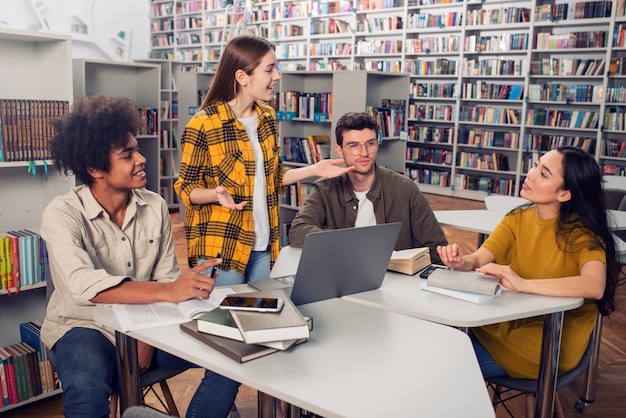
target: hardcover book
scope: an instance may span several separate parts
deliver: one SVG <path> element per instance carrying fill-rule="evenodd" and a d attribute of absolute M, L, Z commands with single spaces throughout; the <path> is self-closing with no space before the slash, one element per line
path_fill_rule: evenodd
<path fill-rule="evenodd" d="M 277 349 L 254 344 L 248 344 L 244 342 L 205 333 L 199 332 L 197 326 L 197 320 L 193 320 L 179 325 L 183 331 L 239 363 L 243 363 L 278 351 Z"/>
<path fill-rule="evenodd" d="M 230 310 L 216 308 L 209 312 L 203 314 L 197 318 L 197 325 L 198 331 L 204 333 L 240 341 L 244 341 L 243 337 L 233 318 Z M 258 344 L 273 348 L 283 350 L 287 349 L 297 341 L 295 338 L 290 340 L 274 341 L 265 342 Z"/>
<path fill-rule="evenodd" d="M 499 287 L 499 277 L 491 276 L 471 271 L 461 271 L 445 269 L 437 269 L 428 277 L 427 281 L 428 287 L 437 287 L 489 295 L 495 295 Z"/>
<path fill-rule="evenodd" d="M 203 314 L 197 318 L 197 327 L 199 332 L 210 334 L 227 338 L 243 341 L 243 337 L 232 317 L 232 316 L 229 310 L 216 308 L 209 312 Z"/>
<path fill-rule="evenodd" d="M 277 313 L 265 312 L 258 312 L 232 311 L 231 313 L 235 322 L 242 334 L 245 342 L 254 344 L 267 342 L 300 339 L 308 339 L 310 334 L 307 322 L 298 309 L 284 291 L 280 289 L 272 290 L 237 294 L 241 296 L 258 297 L 283 298 L 284 305 L 281 311 Z"/>

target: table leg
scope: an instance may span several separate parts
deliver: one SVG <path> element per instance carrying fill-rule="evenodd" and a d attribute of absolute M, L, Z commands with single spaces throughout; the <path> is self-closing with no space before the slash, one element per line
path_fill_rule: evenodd
<path fill-rule="evenodd" d="M 537 394 L 537 400 L 535 410 L 535 418 L 552 418 L 554 409 L 554 401 L 556 393 L 556 386 L 562 329 L 563 319 L 563 311 L 545 315 L 540 364 Z"/>
<path fill-rule="evenodd" d="M 125 410 L 131 406 L 137 406 L 141 404 L 140 385 L 140 373 L 138 363 L 137 340 L 122 333 L 116 331 L 116 345 L 118 354 L 118 358 L 120 366 L 120 375 L 122 386 L 120 389 L 120 417 Z"/>
<path fill-rule="evenodd" d="M 602 316 L 598 314 L 596 321 L 591 341 L 593 345 L 593 349 L 590 363 L 583 376 L 583 385 L 580 397 L 578 402 L 576 402 L 575 407 L 577 411 L 581 412 L 585 410 L 586 406 L 594 402 L 595 398 L 595 387 L 597 376 L 597 372 L 599 357 L 599 352 L 601 341 L 602 320 Z"/>
<path fill-rule="evenodd" d="M 258 418 L 276 418 L 275 409 L 275 398 L 269 395 L 259 391 L 257 397 L 258 395 Z"/>

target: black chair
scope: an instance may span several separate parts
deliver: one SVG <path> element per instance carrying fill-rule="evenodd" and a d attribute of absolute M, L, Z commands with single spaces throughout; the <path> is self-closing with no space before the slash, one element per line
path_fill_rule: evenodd
<path fill-rule="evenodd" d="M 528 418 L 532 417 L 534 413 L 534 399 L 537 392 L 538 385 L 538 381 L 534 379 L 519 379 L 508 377 L 494 377 L 486 378 L 487 384 L 493 390 L 492 402 L 495 410 L 501 403 L 512 418 L 514 416 L 506 404 L 507 401 L 518 397 L 524 395 L 525 399 L 525 416 Z M 602 318 L 598 315 L 595 328 L 591 335 L 590 340 L 584 353 L 580 361 L 576 367 L 568 372 L 558 376 L 556 384 L 557 391 L 573 382 L 579 377 L 587 372 L 591 363 L 598 359 L 593 357 L 598 355 L 595 336 Z M 557 392 L 555 398 L 554 410 L 557 417 L 564 418 L 563 410 Z M 584 410 L 583 404 L 582 400 L 576 403 L 576 409 L 580 411 Z"/>
<path fill-rule="evenodd" d="M 611 209 L 615 210 L 618 209 L 621 203 L 626 195 L 626 190 L 622 189 L 612 188 L 604 188 L 605 205 L 607 209 Z"/>

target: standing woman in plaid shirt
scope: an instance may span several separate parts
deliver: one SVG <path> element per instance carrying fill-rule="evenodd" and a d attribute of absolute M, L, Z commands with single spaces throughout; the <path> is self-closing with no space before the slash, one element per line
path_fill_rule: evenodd
<path fill-rule="evenodd" d="M 215 77 L 198 113 L 187 124 L 182 139 L 182 163 L 175 189 L 187 209 L 185 219 L 189 264 L 194 267 L 200 259 L 223 258 L 215 285 L 234 285 L 269 277 L 270 269 L 279 254 L 279 195 L 290 185 L 309 177 L 335 177 L 351 170 L 342 166 L 344 160 L 325 160 L 306 167 L 291 169 L 282 165 L 275 112 L 266 102 L 271 100 L 280 75 L 277 69 L 274 45 L 263 38 L 242 34 L 232 39 L 224 49 Z"/>

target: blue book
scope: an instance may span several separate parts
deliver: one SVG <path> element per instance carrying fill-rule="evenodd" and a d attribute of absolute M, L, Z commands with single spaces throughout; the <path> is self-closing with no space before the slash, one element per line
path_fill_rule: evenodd
<path fill-rule="evenodd" d="M 39 352 L 43 351 L 40 338 L 40 329 L 30 322 L 24 322 L 19 325 L 21 342 L 27 343 L 29 345 Z"/>
<path fill-rule="evenodd" d="M 512 100 L 520 100 L 523 90 L 523 86 L 521 85 L 511 85 L 511 91 L 510 89 L 509 99 Z"/>
<path fill-rule="evenodd" d="M 42 239 L 38 228 L 34 227 L 35 228 L 28 228 L 22 231 L 30 235 L 31 241 L 31 247 L 33 256 L 32 261 L 32 266 L 34 270 L 34 281 L 32 284 L 43 282 L 46 280 L 44 272 L 45 270 L 44 263 L 45 241 Z M 47 254 L 46 257 L 47 260 Z"/>

